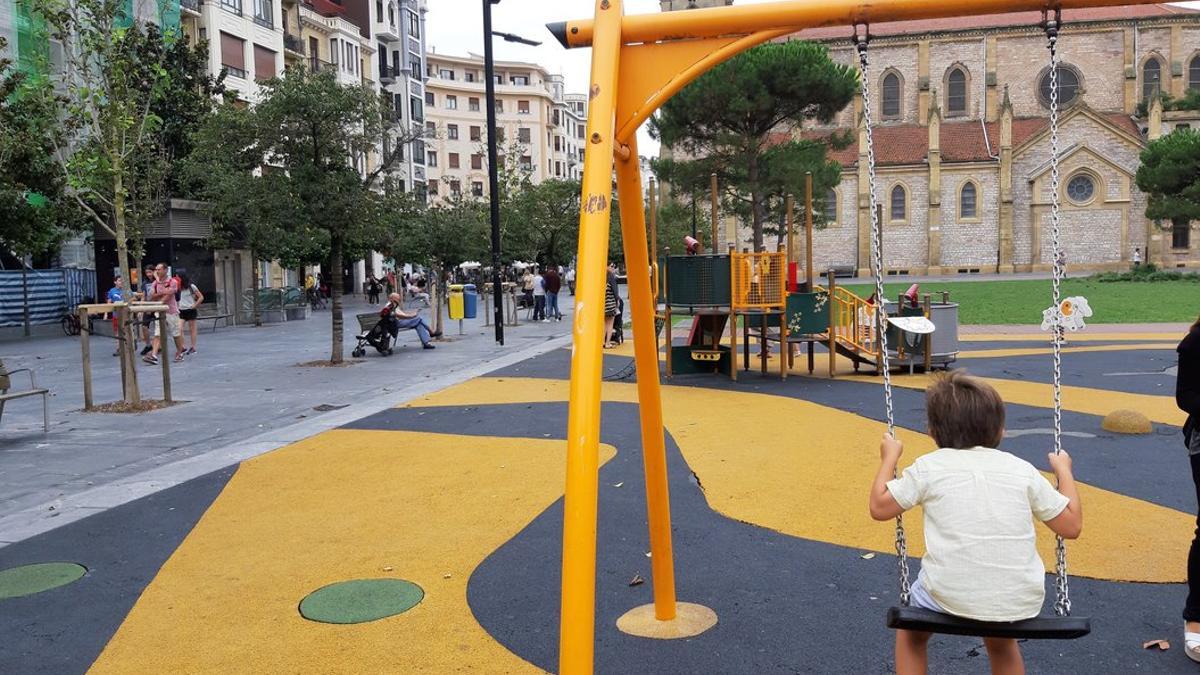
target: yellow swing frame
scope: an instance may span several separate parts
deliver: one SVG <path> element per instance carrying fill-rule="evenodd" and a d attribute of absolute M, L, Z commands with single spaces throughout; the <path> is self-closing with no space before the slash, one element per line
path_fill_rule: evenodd
<path fill-rule="evenodd" d="M 568 426 L 560 632 L 559 672 L 570 675 L 593 672 L 598 494 L 598 474 L 605 288 L 614 165 L 622 211 L 622 228 L 634 337 L 634 345 L 650 536 L 655 620 L 673 622 L 677 615 L 657 340 L 647 338 L 654 335 L 655 300 L 651 291 L 650 266 L 635 132 L 647 118 L 677 92 L 708 70 L 751 47 L 812 27 L 869 25 L 882 22 L 1151 3 L 1145 0 L 795 0 L 625 17 L 622 0 L 596 0 L 594 18 L 551 24 L 547 27 L 566 48 L 593 47 L 582 192 Z"/>

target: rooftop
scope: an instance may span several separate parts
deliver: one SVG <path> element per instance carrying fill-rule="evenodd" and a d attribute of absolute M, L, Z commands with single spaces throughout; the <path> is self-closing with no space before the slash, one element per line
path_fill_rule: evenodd
<path fill-rule="evenodd" d="M 1006 13 L 967 17 L 876 23 L 870 26 L 871 36 L 892 36 L 941 32 L 959 32 L 986 29 L 1034 27 L 1039 25 L 1042 20 L 1041 13 L 1036 11 Z M 1133 5 L 1063 10 L 1064 24 L 1094 22 L 1164 18 L 1183 16 L 1200 18 L 1200 10 L 1159 3 L 1144 5 Z M 852 33 L 846 26 L 805 29 L 792 35 L 801 39 L 818 40 L 849 39 Z"/>

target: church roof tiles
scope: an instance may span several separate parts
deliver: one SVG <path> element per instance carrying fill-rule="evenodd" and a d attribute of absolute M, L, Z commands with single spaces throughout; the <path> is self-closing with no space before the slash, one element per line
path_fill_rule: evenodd
<path fill-rule="evenodd" d="M 870 27 L 871 35 L 876 37 L 1005 28 L 1038 27 L 1042 20 L 1041 13 L 1036 11 L 1025 11 L 969 17 L 874 23 Z M 1158 3 L 1153 4 L 1071 9 L 1063 10 L 1063 20 L 1065 24 L 1085 22 L 1093 22 L 1164 18 L 1175 16 L 1200 16 L 1200 10 Z M 793 38 L 812 40 L 850 39 L 850 34 L 845 27 L 823 27 L 808 29 L 793 34 Z"/>
<path fill-rule="evenodd" d="M 989 161 L 1000 151 L 1000 124 L 996 122 L 986 124 L 986 139 L 983 126 L 977 120 L 942 122 L 940 126 L 940 141 L 941 159 L 945 163 Z M 921 124 L 878 125 L 873 132 L 877 166 L 921 165 L 927 161 L 929 148 L 929 128 Z M 1013 147 L 1017 148 L 1046 128 L 1050 121 L 1045 118 L 1015 118 L 1013 122 Z M 1095 113 L 1101 119 L 1133 136 L 1140 136 L 1140 129 L 1129 116 L 1122 113 Z M 854 167 L 858 159 L 857 142 L 852 142 L 847 148 L 829 151 L 829 157 L 845 167 Z M 828 139 L 835 131 L 802 132 L 802 138 L 817 139 Z M 776 134 L 772 138 L 773 142 L 782 143 L 792 138 L 790 134 Z"/>

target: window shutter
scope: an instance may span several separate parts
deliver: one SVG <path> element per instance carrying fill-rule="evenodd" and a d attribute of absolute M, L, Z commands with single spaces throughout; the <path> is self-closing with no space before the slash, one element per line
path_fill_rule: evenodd
<path fill-rule="evenodd" d="M 254 46 L 255 70 L 255 80 L 262 81 L 270 79 L 277 75 L 276 68 L 276 52 L 256 44 Z"/>
<path fill-rule="evenodd" d="M 222 65 L 231 68 L 245 71 L 244 46 L 244 41 L 227 33 L 220 32 L 221 46 Z"/>

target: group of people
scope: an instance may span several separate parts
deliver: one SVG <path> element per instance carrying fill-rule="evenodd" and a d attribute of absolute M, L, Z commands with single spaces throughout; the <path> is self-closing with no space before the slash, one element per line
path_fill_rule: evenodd
<path fill-rule="evenodd" d="M 526 268 L 521 280 L 524 299 L 527 306 L 533 306 L 533 320 L 542 322 L 561 321 L 563 317 L 558 304 L 558 296 L 563 283 L 563 272 L 561 267 L 551 264 L 543 271 L 532 268 Z"/>
<path fill-rule="evenodd" d="M 114 276 L 113 285 L 105 297 L 109 303 L 125 303 L 136 300 L 167 305 L 164 314 L 167 331 L 173 339 L 175 346 L 174 362 L 182 362 L 187 355 L 197 354 L 198 334 L 197 323 L 198 309 L 204 300 L 204 295 L 184 271 L 171 275 L 165 263 L 152 266 L 146 266 L 139 290 L 134 292 L 124 287 L 124 279 L 119 275 Z M 142 360 L 152 365 L 158 364 L 159 353 L 163 351 L 161 325 L 155 312 L 142 312 L 140 318 L 140 333 L 144 346 L 141 352 Z M 115 313 L 112 318 L 114 335 L 120 330 Z M 185 345 L 185 336 L 190 336 L 190 346 Z M 119 350 L 112 355 L 119 356 Z"/>
<path fill-rule="evenodd" d="M 410 274 L 406 272 L 398 277 L 394 269 L 388 269 L 381 278 L 372 272 L 364 282 L 369 304 L 379 304 L 381 294 L 385 293 L 389 298 L 394 293 L 406 294 L 410 298 L 422 302 L 425 307 L 430 307 L 430 297 L 427 291 L 427 281 L 423 275 Z"/>
<path fill-rule="evenodd" d="M 880 448 L 881 463 L 869 493 L 869 515 L 880 521 L 890 520 L 915 507 L 923 507 L 926 550 L 918 576 L 910 589 L 910 606 L 977 621 L 1014 622 L 1039 616 L 1045 598 L 1044 567 L 1036 547 L 1035 519 L 1066 540 L 1080 537 L 1084 513 L 1067 452 L 1049 453 L 1048 462 L 1058 486 L 1052 485 L 1031 463 L 998 449 L 1004 437 L 1005 405 L 998 392 L 986 382 L 956 370 L 935 380 L 926 390 L 927 429 L 940 449 L 920 457 L 898 477 L 894 477 L 904 447 L 900 441 L 885 433 Z M 1178 346 L 1176 404 L 1188 415 L 1182 431 L 1199 502 L 1200 498 L 1200 317 Z M 1200 516 L 1187 561 L 1188 593 L 1184 607 L 1184 654 L 1200 663 Z M 930 632 L 900 629 L 896 635 L 896 672 L 900 675 L 926 673 Z M 1017 639 L 984 637 L 992 673 L 1015 674 L 1026 672 Z"/>

